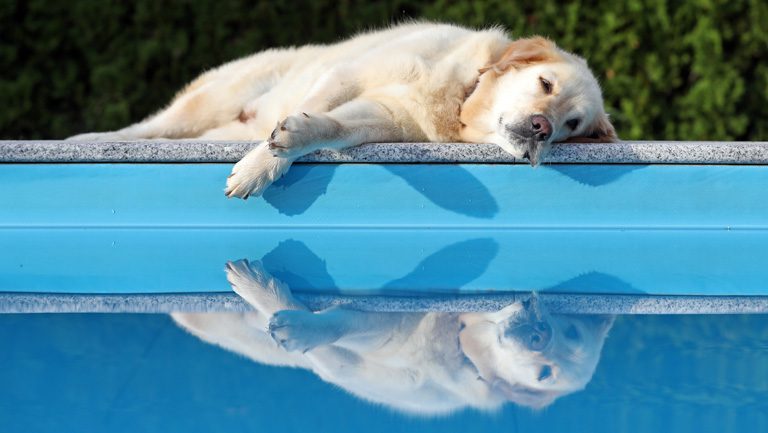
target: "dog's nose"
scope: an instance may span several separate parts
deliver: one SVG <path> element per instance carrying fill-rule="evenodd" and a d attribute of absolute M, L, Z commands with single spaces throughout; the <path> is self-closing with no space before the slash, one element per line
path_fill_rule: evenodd
<path fill-rule="evenodd" d="M 534 115 L 530 117 L 531 131 L 532 129 L 532 136 L 541 141 L 545 141 L 551 136 L 552 132 L 552 127 L 550 122 L 545 116 L 541 115 Z"/>

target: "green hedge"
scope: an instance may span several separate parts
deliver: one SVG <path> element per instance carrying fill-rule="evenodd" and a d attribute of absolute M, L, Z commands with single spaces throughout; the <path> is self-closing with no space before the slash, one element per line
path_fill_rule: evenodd
<path fill-rule="evenodd" d="M 543 34 L 587 58 L 603 85 L 606 103 L 622 139 L 649 139 L 768 140 L 768 4 L 763 0 L 696 0 L 683 3 L 658 0 L 615 2 L 573 1 L 562 7 L 557 0 L 522 1 L 516 0 L 406 2 L 394 1 L 261 1 L 209 0 L 181 1 L 143 0 L 131 2 L 26 0 L 0 3 L 0 82 L 0 138 L 62 138 L 78 132 L 114 129 L 138 120 L 163 106 L 183 84 L 208 68 L 267 47 L 336 40 L 357 31 L 408 18 L 442 20 L 477 26 L 503 24 L 515 35 Z"/>

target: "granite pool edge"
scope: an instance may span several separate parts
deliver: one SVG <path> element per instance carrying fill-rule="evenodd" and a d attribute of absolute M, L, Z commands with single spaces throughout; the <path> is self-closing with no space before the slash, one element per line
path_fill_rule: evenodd
<path fill-rule="evenodd" d="M 153 140 L 112 142 L 30 141 L 0 141 L 0 163 L 234 163 L 255 146 L 256 142 L 217 142 L 194 140 Z M 613 163 L 636 164 L 768 164 L 768 142 L 635 141 L 626 141 L 617 143 L 556 144 L 545 163 Z M 498 163 L 504 164 L 527 163 L 511 156 L 495 145 L 458 143 L 372 143 L 340 151 L 321 150 L 299 159 L 299 163 Z"/>
<path fill-rule="evenodd" d="M 0 313 L 156 313 L 185 312 L 242 312 L 251 310 L 250 306 L 234 293 L 158 294 L 108 294 L 102 295 L 64 294 L 1 293 L 0 298 Z M 545 293 L 537 295 L 551 313 L 574 314 L 744 314 L 768 313 L 768 296 L 666 296 L 644 295 L 572 294 Z M 333 306 L 342 305 L 359 310 L 375 312 L 439 312 L 496 311 L 514 302 L 526 299 L 531 296 L 525 292 L 493 295 L 442 295 L 426 297 L 318 295 L 296 294 L 298 298 L 313 310 L 319 310 Z"/>

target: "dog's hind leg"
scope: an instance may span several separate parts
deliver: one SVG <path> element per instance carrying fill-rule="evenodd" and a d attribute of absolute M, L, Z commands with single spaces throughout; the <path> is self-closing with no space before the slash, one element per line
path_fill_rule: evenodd
<path fill-rule="evenodd" d="M 142 121 L 119 130 L 110 132 L 81 134 L 68 138 L 72 140 L 126 140 L 168 138 L 192 138 L 197 137 L 210 130 L 240 119 L 247 103 L 270 90 L 297 58 L 294 50 L 269 50 L 249 57 L 231 62 L 202 75 L 184 88 L 174 99 L 168 107 Z"/>
<path fill-rule="evenodd" d="M 178 312 L 170 314 L 174 321 L 182 328 L 206 342 L 217 345 L 226 349 L 248 357 L 258 362 L 270 365 L 300 367 L 308 368 L 308 362 L 301 354 L 288 352 L 279 346 L 259 325 L 266 320 L 260 312 L 232 313 L 182 313 Z"/>
<path fill-rule="evenodd" d="M 250 92 L 242 90 L 238 93 L 238 85 L 244 84 L 239 80 L 229 83 L 211 80 L 191 91 L 185 92 L 178 97 L 165 109 L 145 120 L 116 131 L 101 133 L 93 133 L 77 135 L 68 139 L 77 141 L 92 140 L 126 140 L 168 138 L 172 139 L 197 137 L 206 131 L 236 120 L 247 101 L 251 99 Z"/>

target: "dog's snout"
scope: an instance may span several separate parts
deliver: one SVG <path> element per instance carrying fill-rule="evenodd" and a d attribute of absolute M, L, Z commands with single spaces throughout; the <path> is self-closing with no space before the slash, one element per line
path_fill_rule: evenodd
<path fill-rule="evenodd" d="M 536 351 L 543 350 L 550 342 L 552 335 L 552 328 L 547 322 L 535 322 L 531 327 L 531 332 L 528 338 L 528 343 L 529 349 Z"/>
<path fill-rule="evenodd" d="M 552 327 L 545 321 L 536 321 L 516 326 L 507 330 L 506 336 L 517 341 L 531 351 L 542 351 L 548 346 L 552 338 Z"/>
<path fill-rule="evenodd" d="M 552 133 L 552 127 L 550 122 L 545 116 L 541 115 L 533 115 L 530 119 L 530 124 L 533 138 L 535 136 L 538 140 L 545 141 L 550 137 Z"/>

